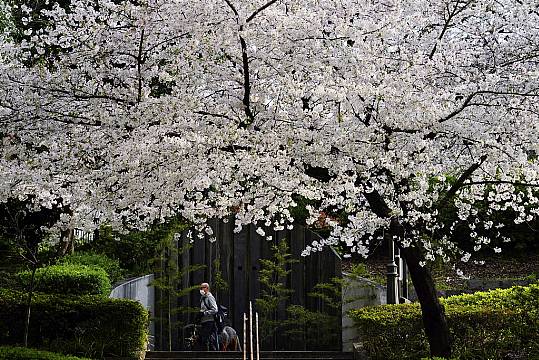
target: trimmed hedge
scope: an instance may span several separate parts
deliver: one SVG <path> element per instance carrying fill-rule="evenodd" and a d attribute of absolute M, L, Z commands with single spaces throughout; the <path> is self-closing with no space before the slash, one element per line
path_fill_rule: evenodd
<path fill-rule="evenodd" d="M 87 360 L 87 359 L 78 357 L 65 355 L 51 352 L 32 349 L 21 347 L 8 347 L 0 346 L 0 360 Z"/>
<path fill-rule="evenodd" d="M 94 358 L 100 358 L 104 356 L 138 357 L 145 349 L 147 340 L 148 318 L 148 313 L 141 304 L 135 301 L 124 299 L 105 299 L 99 296 L 64 296 L 44 294 L 36 294 L 32 304 L 32 313 L 29 336 L 29 345 L 35 348 Z M 27 295 L 24 293 L 0 288 L 0 345 L 16 345 L 22 343 Z"/>
<path fill-rule="evenodd" d="M 103 297 L 109 297 L 111 290 L 111 283 L 105 270 L 98 267 L 93 267 L 82 265 L 76 265 L 67 264 L 63 265 L 53 265 L 37 269 L 35 279 L 35 291 L 51 294 L 84 295 L 99 295 Z M 19 272 L 19 277 L 22 283 L 28 288 L 31 276 L 29 271 Z"/>
<path fill-rule="evenodd" d="M 442 299 L 451 336 L 454 356 L 460 359 L 501 359 L 507 356 L 521 356 L 518 358 L 539 358 L 539 283 L 529 286 L 464 295 Z M 349 314 L 355 322 L 364 346 L 371 359 L 419 359 L 428 356 L 428 343 L 423 328 L 420 306 L 417 302 L 412 304 L 384 305 L 353 310 Z"/>
<path fill-rule="evenodd" d="M 58 264 L 62 264 L 83 265 L 102 268 L 108 275 L 111 282 L 115 283 L 123 279 L 125 275 L 125 272 L 120 266 L 119 260 L 110 258 L 106 255 L 87 252 L 77 253 L 63 257 L 58 260 Z"/>

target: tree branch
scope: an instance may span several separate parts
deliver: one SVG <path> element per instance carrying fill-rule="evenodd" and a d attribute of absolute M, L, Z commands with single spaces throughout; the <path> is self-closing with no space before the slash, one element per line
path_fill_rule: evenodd
<path fill-rule="evenodd" d="M 467 169 L 466 169 L 452 186 L 442 199 L 437 202 L 436 207 L 439 208 L 445 206 L 449 201 L 455 195 L 459 189 L 463 187 L 466 181 L 487 159 L 487 155 L 482 155 L 479 162 L 473 164 Z"/>
<path fill-rule="evenodd" d="M 254 19 L 257 15 L 278 1 L 279 0 L 272 0 L 270 1 L 255 11 L 247 18 L 246 23 L 248 23 Z"/>
<path fill-rule="evenodd" d="M 246 117 L 245 121 L 240 122 L 240 127 L 245 128 L 249 125 L 254 121 L 254 115 L 251 109 L 250 97 L 251 91 L 251 86 L 249 70 L 249 60 L 247 52 L 247 46 L 244 38 L 240 35 L 240 41 L 242 53 L 243 73 L 244 81 L 243 85 L 244 89 L 243 104 Z"/>
<path fill-rule="evenodd" d="M 467 107 L 476 104 L 471 102 L 475 96 L 480 95 L 504 95 L 526 97 L 539 97 L 539 94 L 533 92 L 538 90 L 535 89 L 525 93 L 502 91 L 496 91 L 482 90 L 469 94 L 459 108 L 455 110 L 445 117 L 438 120 L 439 123 L 441 123 L 449 120 L 461 113 Z"/>
<path fill-rule="evenodd" d="M 363 194 L 369 204 L 371 209 L 378 217 L 383 218 L 389 218 L 391 215 L 391 210 L 390 208 L 377 190 L 374 190 L 370 192 L 363 192 Z"/>
<path fill-rule="evenodd" d="M 223 114 L 213 113 L 205 111 L 197 111 L 194 113 L 205 116 L 209 116 L 221 118 L 224 118 L 228 120 L 234 120 L 228 116 Z"/>
<path fill-rule="evenodd" d="M 446 32 L 449 28 L 452 25 L 450 24 L 454 17 L 466 9 L 472 2 L 471 0 L 464 3 L 464 4 L 460 9 L 458 6 L 460 2 L 461 1 L 456 1 L 454 8 L 450 11 L 448 8 L 448 16 L 443 26 L 441 33 L 438 38 L 438 42 L 442 40 Z M 431 61 L 437 49 L 437 43 L 435 43 L 428 58 L 429 58 Z M 449 5 L 446 6 L 449 8 Z"/>
<path fill-rule="evenodd" d="M 238 12 L 234 6 L 231 2 L 230 0 L 225 0 L 225 1 L 229 7 L 233 12 L 238 19 L 239 15 Z"/>
<path fill-rule="evenodd" d="M 139 44 L 137 60 L 137 68 L 138 86 L 137 103 L 140 103 L 142 99 L 142 72 L 141 68 L 143 60 L 143 47 L 144 35 L 145 29 L 142 29 Z"/>
<path fill-rule="evenodd" d="M 538 187 L 539 189 L 539 184 L 526 183 L 518 182 L 495 180 L 488 180 L 486 181 L 482 181 L 466 182 L 462 184 L 463 188 L 465 186 L 482 185 L 486 185 L 490 184 L 494 185 L 499 184 L 507 184 L 515 186 L 532 187 Z"/>

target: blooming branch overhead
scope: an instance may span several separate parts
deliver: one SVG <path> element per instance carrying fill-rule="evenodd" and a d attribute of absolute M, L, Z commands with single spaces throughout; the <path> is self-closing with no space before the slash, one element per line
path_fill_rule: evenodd
<path fill-rule="evenodd" d="M 250 222 L 282 229 L 293 222 L 290 212 L 298 196 L 308 199 L 311 223 L 339 210 L 349 215 L 346 221 L 323 220 L 334 230 L 325 243 L 307 248 L 307 252 L 341 240 L 351 251 L 366 254 L 379 229 L 389 229 L 396 218 L 404 231 L 395 235 L 404 247 L 413 243 L 423 248 L 427 260 L 443 256 L 451 244 L 443 236 L 437 242 L 421 235 L 451 231 L 439 219 L 440 211 L 449 205 L 457 207 L 460 221 L 469 221 L 471 226 L 495 228 L 496 224 L 474 218 L 474 203 L 487 200 L 492 210 L 510 208 L 519 213 L 515 221 L 528 221 L 538 214 L 539 167 L 536 157 L 539 152 L 539 5 L 537 1 L 494 0 L 391 0 L 387 1 L 317 0 L 244 1 L 160 0 L 122 1 L 82 0 L 65 5 L 0 7 L 17 15 L 19 32 L 7 25 L 0 40 L 0 200 L 32 197 L 39 205 L 68 204 L 73 213 L 63 217 L 63 226 L 74 223 L 90 228 L 102 223 L 143 226 L 177 213 L 196 223 L 234 213 L 237 229 Z M 488 240 L 477 236 L 477 247 L 488 246 Z"/>

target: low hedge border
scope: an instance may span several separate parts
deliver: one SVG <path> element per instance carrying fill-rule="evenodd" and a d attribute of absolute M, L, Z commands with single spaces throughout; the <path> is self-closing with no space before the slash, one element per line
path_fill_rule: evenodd
<path fill-rule="evenodd" d="M 90 359 L 66 355 L 45 351 L 21 347 L 14 347 L 0 346 L 0 360 L 88 360 Z"/>
<path fill-rule="evenodd" d="M 539 283 L 528 286 L 456 296 L 441 300 L 444 307 L 452 341 L 454 356 L 459 359 L 500 359 L 506 356 L 520 356 L 520 358 L 539 358 Z M 363 345 L 371 359 L 417 359 L 428 357 L 428 343 L 423 328 L 420 306 L 417 302 L 412 304 L 384 305 L 353 310 L 349 313 L 358 328 Z"/>
<path fill-rule="evenodd" d="M 37 269 L 35 277 L 35 290 L 41 292 L 52 294 L 85 295 L 99 295 L 103 297 L 109 297 L 111 290 L 111 283 L 106 271 L 99 267 L 74 264 L 66 264 L 62 265 L 53 265 Z M 30 282 L 31 274 L 29 271 L 25 271 L 18 274 L 22 284 L 27 288 Z"/>
<path fill-rule="evenodd" d="M 99 296 L 62 296 L 46 294 L 36 294 L 32 303 L 32 313 L 29 336 L 29 345 L 35 348 L 94 358 L 101 358 L 105 356 L 115 356 L 137 358 L 145 351 L 147 341 L 148 313 L 141 304 L 135 301 L 124 299 L 105 299 Z M 22 343 L 26 305 L 26 293 L 5 289 L 0 289 L 0 345 L 16 345 Z"/>
<path fill-rule="evenodd" d="M 66 264 L 79 265 L 83 265 L 95 267 L 99 267 L 106 271 L 108 275 L 111 282 L 116 283 L 125 278 L 125 272 L 120 266 L 119 260 L 110 258 L 104 254 L 100 254 L 88 252 L 82 252 L 69 255 L 63 257 L 58 260 L 58 264 L 64 265 Z"/>

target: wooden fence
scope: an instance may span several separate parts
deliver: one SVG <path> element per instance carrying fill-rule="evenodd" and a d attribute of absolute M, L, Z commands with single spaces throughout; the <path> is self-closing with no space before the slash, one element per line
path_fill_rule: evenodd
<path fill-rule="evenodd" d="M 261 286 L 258 280 L 258 272 L 261 266 L 259 259 L 268 259 L 272 257 L 271 246 L 285 239 L 289 242 L 291 256 L 299 262 L 290 265 L 291 271 L 286 281 L 287 288 L 295 290 L 290 297 L 290 301 L 280 306 L 278 312 L 278 318 L 284 320 L 286 316 L 286 306 L 292 304 L 305 306 L 308 310 L 324 311 L 324 304 L 318 299 L 308 296 L 316 284 L 330 282 L 332 278 L 342 277 L 340 259 L 330 247 L 323 251 L 314 253 L 307 257 L 301 257 L 302 251 L 315 240 L 320 240 L 319 235 L 302 226 L 296 225 L 293 230 L 274 231 L 266 230 L 266 235 L 272 235 L 272 240 L 268 240 L 256 233 L 256 227 L 252 225 L 244 227 L 241 232 L 235 234 L 233 221 L 226 223 L 217 220 L 213 220 L 208 223 L 214 232 L 215 242 L 209 242 L 210 236 L 205 234 L 200 239 L 196 232 L 189 230 L 182 233 L 177 245 L 180 248 L 192 241 L 192 248 L 178 255 L 179 268 L 185 268 L 191 265 L 204 264 L 206 268 L 183 275 L 178 288 L 186 288 L 205 282 L 214 284 L 216 272 L 215 265 L 219 266 L 220 274 L 228 285 L 228 291 L 213 288 L 212 292 L 216 297 L 218 302 L 229 308 L 229 317 L 234 328 L 241 334 L 243 313 L 248 311 L 249 301 L 253 301 L 261 296 Z M 172 344 L 173 349 L 182 350 L 182 332 L 180 326 L 172 334 L 171 339 L 164 339 L 157 328 L 156 344 Z M 197 290 L 177 300 L 179 306 L 200 307 L 200 296 Z M 289 339 L 277 337 L 265 344 L 265 350 L 276 350 L 290 348 Z M 181 325 L 194 322 L 194 314 L 179 313 L 170 315 Z M 302 344 L 296 344 L 295 349 L 301 350 Z M 161 296 L 156 289 L 156 297 Z M 340 344 L 335 344 L 335 348 L 340 348 Z M 163 309 L 159 310 L 163 315 Z"/>

